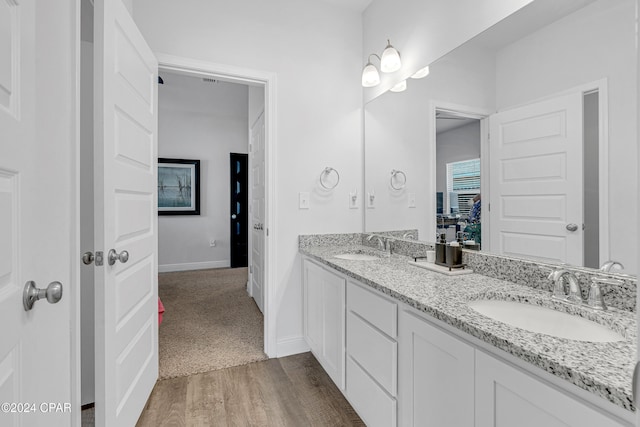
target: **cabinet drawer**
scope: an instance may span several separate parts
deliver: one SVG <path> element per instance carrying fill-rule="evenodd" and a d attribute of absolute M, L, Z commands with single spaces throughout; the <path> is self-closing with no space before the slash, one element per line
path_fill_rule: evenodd
<path fill-rule="evenodd" d="M 397 335 L 397 304 L 377 295 L 372 291 L 365 289 L 359 285 L 349 281 L 347 284 L 347 305 L 349 310 L 356 313 L 389 336 L 395 339 Z"/>
<path fill-rule="evenodd" d="M 397 343 L 391 339 L 350 311 L 347 316 L 347 353 L 381 385 L 391 396 L 396 396 L 397 388 Z"/>
<path fill-rule="evenodd" d="M 347 358 L 347 397 L 360 417 L 361 417 L 368 427 L 395 427 L 397 422 L 397 417 L 396 400 L 383 391 L 353 360 L 349 355 Z"/>

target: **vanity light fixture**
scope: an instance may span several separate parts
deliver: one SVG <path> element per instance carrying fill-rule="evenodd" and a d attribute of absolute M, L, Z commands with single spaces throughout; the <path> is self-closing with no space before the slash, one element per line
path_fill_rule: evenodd
<path fill-rule="evenodd" d="M 407 82 L 408 81 L 404 80 L 398 83 L 389 90 L 392 92 L 402 92 L 406 90 L 407 86 Z"/>
<path fill-rule="evenodd" d="M 371 56 L 375 56 L 379 58 L 377 54 L 371 54 L 368 59 L 368 63 L 363 70 L 362 77 L 362 87 L 372 87 L 377 86 L 380 82 L 380 77 L 377 69 L 371 62 Z"/>
<path fill-rule="evenodd" d="M 374 53 L 369 55 L 367 64 L 365 66 L 362 73 L 362 87 L 372 87 L 377 86 L 380 82 L 380 76 L 377 68 L 372 64 L 371 59 L 372 56 L 376 57 L 380 62 L 380 70 L 385 73 L 389 73 L 394 72 L 400 69 L 402 65 L 399 52 L 391 45 L 389 40 L 387 40 L 388 43 L 381 56 Z"/>
<path fill-rule="evenodd" d="M 429 66 L 427 66 L 415 72 L 411 77 L 411 78 L 416 79 L 420 79 L 425 77 L 429 75 L 430 69 L 429 71 Z"/>
<path fill-rule="evenodd" d="M 382 54 L 381 59 L 381 71 L 387 73 L 395 72 L 401 68 L 401 61 L 399 52 L 391 45 L 388 39 L 388 43 Z"/>

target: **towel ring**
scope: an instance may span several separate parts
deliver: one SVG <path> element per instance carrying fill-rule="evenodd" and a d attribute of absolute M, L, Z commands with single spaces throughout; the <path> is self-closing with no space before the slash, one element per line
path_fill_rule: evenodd
<path fill-rule="evenodd" d="M 331 167 L 327 167 L 321 172 L 319 181 L 322 187 L 328 190 L 331 190 L 335 188 L 338 184 L 340 180 L 340 176 L 337 170 Z M 337 178 L 334 184 L 332 186 L 331 184 L 327 185 L 325 182 L 326 177 L 334 172 Z"/>
<path fill-rule="evenodd" d="M 400 190 L 404 188 L 406 184 L 407 180 L 406 174 L 402 171 L 393 169 L 391 172 L 390 183 L 391 187 L 395 190 Z M 402 178 L 402 182 L 399 186 L 394 185 L 394 180 L 396 180 L 398 175 L 402 175 L 403 179 Z"/>

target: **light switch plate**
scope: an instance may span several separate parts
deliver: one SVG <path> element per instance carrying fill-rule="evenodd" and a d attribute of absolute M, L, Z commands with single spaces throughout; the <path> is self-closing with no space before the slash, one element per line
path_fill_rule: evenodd
<path fill-rule="evenodd" d="M 409 193 L 408 196 L 408 207 L 411 208 L 415 208 L 416 206 L 416 194 L 414 193 Z"/>
<path fill-rule="evenodd" d="M 357 192 L 353 192 L 349 193 L 349 208 L 352 209 L 357 209 L 358 207 L 358 199 Z"/>
<path fill-rule="evenodd" d="M 310 194 L 307 192 L 300 192 L 299 195 L 299 209 L 310 209 Z"/>
<path fill-rule="evenodd" d="M 375 194 L 369 193 L 367 193 L 367 208 L 371 209 L 375 208 Z"/>

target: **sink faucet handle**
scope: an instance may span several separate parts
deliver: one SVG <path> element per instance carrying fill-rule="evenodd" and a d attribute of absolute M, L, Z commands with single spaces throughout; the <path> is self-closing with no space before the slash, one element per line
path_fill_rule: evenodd
<path fill-rule="evenodd" d="M 592 280 L 587 301 L 588 306 L 595 310 L 607 310 L 607 308 L 604 301 L 602 287 L 605 285 L 609 285 L 620 286 L 623 282 L 620 280 L 611 278 L 595 276 L 590 280 Z"/>
<path fill-rule="evenodd" d="M 599 282 L 595 276 L 592 280 L 592 283 L 590 287 L 588 298 L 587 302 L 588 306 L 595 310 L 608 310 L 604 302 L 601 286 L 600 282 Z"/>

